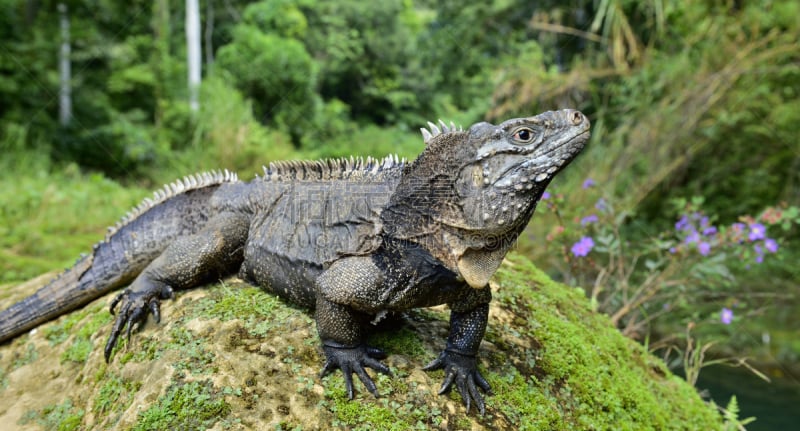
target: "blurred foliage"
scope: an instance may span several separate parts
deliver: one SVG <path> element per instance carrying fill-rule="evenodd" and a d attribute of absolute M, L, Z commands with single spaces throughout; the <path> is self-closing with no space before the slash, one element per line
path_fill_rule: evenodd
<path fill-rule="evenodd" d="M 467 125 L 566 107 L 581 109 L 593 122 L 593 140 L 575 164 L 553 183 L 558 190 L 570 190 L 574 208 L 591 208 L 595 201 L 579 187 L 584 178 L 593 178 L 600 192 L 614 201 L 624 235 L 643 242 L 674 223 L 669 201 L 702 195 L 705 209 L 723 225 L 783 202 L 800 206 L 800 148 L 796 126 L 800 121 L 800 4 L 793 0 L 732 1 L 580 0 L 571 2 L 390 0 L 375 3 L 352 0 L 202 0 L 203 74 L 200 111 L 192 113 L 188 104 L 184 2 L 85 0 L 0 0 L 0 147 L 2 151 L 2 224 L 5 280 L 21 279 L 49 266 L 27 263 L 53 254 L 47 243 L 59 249 L 55 262 L 91 244 L 87 234 L 111 222 L 107 213 L 122 214 L 131 196 L 106 183 L 107 176 L 131 185 L 138 199 L 142 190 L 195 171 L 228 167 L 247 177 L 271 160 L 396 153 L 410 158 L 423 147 L 416 128 L 440 117 Z M 757 324 L 776 331 L 800 311 L 796 285 L 800 252 L 796 229 L 781 244 L 786 261 L 741 274 L 740 280 L 756 293 L 778 290 L 791 292 L 781 301 L 761 303 L 770 309 Z M 60 126 L 58 57 L 61 41 L 57 4 L 67 5 L 70 25 L 73 113 L 69 125 Z M 540 243 L 551 227 L 534 221 L 520 244 L 523 251 L 540 257 L 547 251 Z M 124 203 L 92 200 L 93 194 L 127 196 Z M 95 204 L 105 206 L 100 213 L 80 211 Z M 799 357 L 800 349 L 789 347 L 785 357 Z M 67 197 L 51 196 L 56 186 Z"/>

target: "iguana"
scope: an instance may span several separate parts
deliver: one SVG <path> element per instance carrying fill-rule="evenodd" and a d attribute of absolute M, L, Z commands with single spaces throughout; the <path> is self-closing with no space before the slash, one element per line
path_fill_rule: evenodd
<path fill-rule="evenodd" d="M 364 343 L 371 322 L 387 313 L 447 303 L 451 309 L 450 332 L 443 352 L 423 369 L 445 369 L 440 394 L 457 387 L 468 410 L 473 402 L 482 414 L 486 407 L 480 390 L 491 394 L 490 385 L 477 369 L 476 355 L 486 328 L 491 294 L 487 283 L 529 220 L 549 181 L 575 158 L 588 140 L 590 125 L 586 117 L 577 110 L 562 110 L 506 121 L 498 125 L 480 122 L 465 130 L 440 122 L 422 130 L 426 148 L 412 163 L 396 158 L 274 162 L 251 182 L 240 182 L 235 174 L 225 171 L 190 176 L 167 186 L 128 213 L 90 252 L 40 290 L 0 313 L 0 343 L 121 287 L 128 286 L 110 302 L 110 311 L 117 314 L 103 353 L 108 362 L 120 335 L 142 325 L 150 313 L 160 322 L 160 300 L 172 297 L 174 289 L 185 289 L 237 272 L 242 278 L 299 305 L 315 310 L 315 321 L 326 360 L 321 375 L 342 370 L 349 399 L 353 399 L 353 373 L 374 396 L 379 394 L 365 367 L 389 375 L 390 369 L 380 361 L 387 354 Z"/>

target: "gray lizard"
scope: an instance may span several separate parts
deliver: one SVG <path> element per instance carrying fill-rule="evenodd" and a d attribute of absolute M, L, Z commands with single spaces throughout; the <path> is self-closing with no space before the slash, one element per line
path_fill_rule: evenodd
<path fill-rule="evenodd" d="M 144 323 L 150 313 L 160 321 L 160 299 L 172 298 L 174 289 L 187 289 L 237 272 L 242 278 L 292 302 L 314 310 L 316 325 L 326 359 L 322 374 L 342 369 L 349 398 L 353 399 L 353 373 L 377 397 L 378 391 L 366 368 L 389 374 L 389 368 L 380 362 L 385 353 L 364 343 L 372 321 L 387 313 L 448 303 L 451 310 L 450 331 L 444 351 L 425 368 L 446 370 L 440 394 L 457 387 L 468 409 L 473 402 L 482 414 L 486 407 L 480 390 L 490 394 L 490 386 L 478 370 L 476 356 L 486 328 L 491 297 L 488 281 L 529 220 L 549 181 L 575 158 L 589 138 L 589 121 L 577 110 L 562 110 L 506 121 L 496 126 L 482 121 L 465 130 L 441 123 L 422 130 L 426 148 L 412 163 L 394 158 L 279 162 L 268 165 L 263 176 L 241 183 L 234 174 L 224 171 L 187 177 L 163 188 L 125 216 L 89 253 L 39 291 L 0 313 L 0 342 L 6 341 L 40 324 L 79 307 L 115 289 L 127 286 L 111 303 L 110 311 L 117 314 L 104 353 L 110 361 L 119 336 Z"/>

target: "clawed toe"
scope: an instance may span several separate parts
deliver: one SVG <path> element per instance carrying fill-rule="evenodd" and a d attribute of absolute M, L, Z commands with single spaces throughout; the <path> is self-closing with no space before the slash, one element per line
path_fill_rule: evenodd
<path fill-rule="evenodd" d="M 380 397 L 377 387 L 372 379 L 366 371 L 367 367 L 384 374 L 391 375 L 390 369 L 378 360 L 386 357 L 386 353 L 379 349 L 364 346 L 348 347 L 341 346 L 334 343 L 323 343 L 323 349 L 327 358 L 326 362 L 321 373 L 321 377 L 326 376 L 338 368 L 342 370 L 348 397 L 351 401 L 354 397 L 354 388 L 352 374 L 355 373 L 366 389 L 376 397 Z"/>
<path fill-rule="evenodd" d="M 172 289 L 166 286 L 158 286 L 153 284 L 151 288 L 139 292 L 130 289 L 126 289 L 114 298 L 109 305 L 110 314 L 117 315 L 104 350 L 104 355 L 106 362 L 110 361 L 114 349 L 123 330 L 129 342 L 135 325 L 138 328 L 144 325 L 149 314 L 153 315 L 156 322 L 160 322 L 161 315 L 160 310 L 160 299 L 172 296 Z M 119 310 L 116 309 L 119 304 Z"/>
<path fill-rule="evenodd" d="M 477 369 L 477 361 L 475 356 L 464 354 L 449 350 L 445 350 L 442 354 L 422 369 L 426 371 L 441 369 L 445 369 L 445 377 L 439 391 L 440 395 L 450 392 L 454 385 L 461 395 L 468 413 L 474 401 L 481 415 L 485 415 L 485 403 L 479 388 L 488 395 L 492 394 L 490 385 Z"/>

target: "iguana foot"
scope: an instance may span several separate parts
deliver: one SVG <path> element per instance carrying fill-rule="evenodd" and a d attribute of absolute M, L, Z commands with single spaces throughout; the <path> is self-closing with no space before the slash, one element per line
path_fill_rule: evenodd
<path fill-rule="evenodd" d="M 466 406 L 467 412 L 469 412 L 473 400 L 481 415 L 485 414 L 485 403 L 481 394 L 478 390 L 478 386 L 488 395 L 493 395 L 489 384 L 477 369 L 477 360 L 475 355 L 471 355 L 459 353 L 452 350 L 444 350 L 441 355 L 422 369 L 428 371 L 440 369 L 444 369 L 445 373 L 445 378 L 439 392 L 440 395 L 451 391 L 454 382 Z"/>
<path fill-rule="evenodd" d="M 174 294 L 171 287 L 158 283 L 148 283 L 145 289 L 137 290 L 127 288 L 112 300 L 109 309 L 110 313 L 114 315 L 117 304 L 122 303 L 104 350 L 105 361 L 110 362 L 111 355 L 121 332 L 127 327 L 127 338 L 130 342 L 131 333 L 134 325 L 142 326 L 146 321 L 148 313 L 152 313 L 156 322 L 160 323 L 160 299 L 171 299 Z"/>
<path fill-rule="evenodd" d="M 327 375 L 337 368 L 342 370 L 348 397 L 351 401 L 354 397 L 354 392 L 352 374 L 355 373 L 364 385 L 375 397 L 380 397 L 377 388 L 371 377 L 366 372 L 365 367 L 369 367 L 383 374 L 391 375 L 389 368 L 377 359 L 383 359 L 387 357 L 386 353 L 379 349 L 365 346 L 347 347 L 330 342 L 323 342 L 323 349 L 327 359 L 320 376 L 323 377 Z"/>

